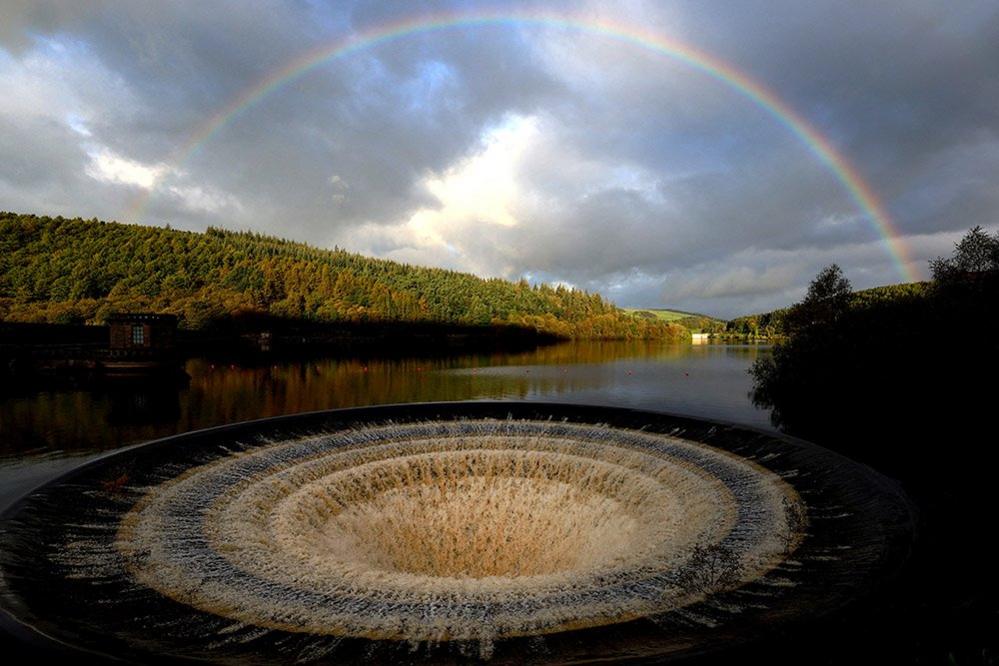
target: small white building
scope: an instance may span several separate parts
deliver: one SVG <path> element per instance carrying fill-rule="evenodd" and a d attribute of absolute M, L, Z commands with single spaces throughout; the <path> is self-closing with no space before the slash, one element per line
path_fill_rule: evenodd
<path fill-rule="evenodd" d="M 691 335 L 693 344 L 704 344 L 709 342 L 710 333 L 692 333 Z"/>

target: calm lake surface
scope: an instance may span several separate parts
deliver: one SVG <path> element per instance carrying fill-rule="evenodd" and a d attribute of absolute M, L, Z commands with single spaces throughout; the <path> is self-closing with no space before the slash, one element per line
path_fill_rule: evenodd
<path fill-rule="evenodd" d="M 62 390 L 0 396 L 0 508 L 40 483 L 91 456 L 129 444 L 214 425 L 297 412 L 364 405 L 425 401 L 485 399 L 539 400 L 607 405 L 664 411 L 771 429 L 768 411 L 755 408 L 748 396 L 752 384 L 747 369 L 759 354 L 769 353 L 765 346 L 671 345 L 641 342 L 575 342 L 520 353 L 467 355 L 439 358 L 348 358 L 284 361 L 248 366 L 197 359 L 188 360 L 185 367 L 192 380 L 185 386 L 124 386 L 99 390 Z"/>

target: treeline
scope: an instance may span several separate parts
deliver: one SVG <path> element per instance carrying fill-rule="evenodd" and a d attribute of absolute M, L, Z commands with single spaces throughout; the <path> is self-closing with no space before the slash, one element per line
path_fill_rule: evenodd
<path fill-rule="evenodd" d="M 792 312 L 792 307 L 778 309 L 770 312 L 737 317 L 727 322 L 724 332 L 755 338 L 779 339 L 789 334 L 790 316 Z M 929 282 L 917 282 L 882 286 L 851 292 L 849 296 L 847 306 L 856 309 L 865 309 L 879 304 L 919 298 L 925 295 L 930 284 Z"/>
<path fill-rule="evenodd" d="M 770 312 L 741 316 L 728 321 L 725 327 L 725 333 L 753 338 L 761 338 L 774 339 L 780 337 L 783 333 L 783 320 L 790 308 L 781 308 Z"/>
<path fill-rule="evenodd" d="M 693 332 L 699 332 L 715 334 L 723 332 L 726 328 L 726 322 L 715 318 L 704 315 L 691 314 L 676 320 L 675 323 Z"/>
<path fill-rule="evenodd" d="M 893 420 L 876 425 L 900 431 L 914 425 L 920 436 L 925 435 L 928 417 L 944 430 L 960 428 L 988 413 L 994 400 L 994 382 L 999 362 L 999 235 L 990 235 L 975 227 L 958 243 L 953 257 L 931 261 L 932 281 L 853 292 L 836 265 L 825 269 L 812 283 L 804 300 L 783 311 L 781 329 L 784 336 L 775 346 L 772 355 L 760 358 L 753 367 L 755 402 L 772 410 L 773 423 L 816 439 L 855 423 L 852 418 L 843 421 L 844 415 L 862 411 L 869 420 L 890 416 Z"/>
<path fill-rule="evenodd" d="M 502 325 L 524 327 L 565 338 L 604 339 L 684 339 L 688 332 L 678 325 L 630 317 L 599 295 L 564 287 L 483 278 L 450 270 L 419 267 L 366 257 L 340 249 L 326 250 L 269 236 L 211 228 L 199 233 L 92 220 L 56 218 L 0 212 L 0 320 L 59 323 L 101 323 L 115 311 L 146 311 L 179 315 L 181 328 L 201 330 L 240 316 L 266 315 L 284 319 L 322 323 L 425 322 L 479 326 Z"/>

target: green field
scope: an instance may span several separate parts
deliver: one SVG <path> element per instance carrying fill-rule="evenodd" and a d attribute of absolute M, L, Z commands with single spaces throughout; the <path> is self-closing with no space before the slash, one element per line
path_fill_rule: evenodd
<path fill-rule="evenodd" d="M 699 314 L 667 309 L 628 308 L 622 308 L 626 313 L 633 314 L 648 313 L 652 315 L 657 319 L 669 322 L 692 316 L 704 316 Z"/>
<path fill-rule="evenodd" d="M 623 308 L 625 312 L 631 315 L 642 319 L 660 321 L 679 325 L 684 327 L 693 333 L 705 332 L 716 333 L 724 331 L 727 321 L 701 314 L 663 308 Z"/>

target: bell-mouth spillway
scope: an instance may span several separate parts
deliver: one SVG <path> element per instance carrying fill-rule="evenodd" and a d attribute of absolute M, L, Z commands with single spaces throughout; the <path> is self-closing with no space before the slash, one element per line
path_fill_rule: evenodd
<path fill-rule="evenodd" d="M 826 449 L 776 434 L 664 414 L 612 408 L 538 403 L 479 402 L 398 405 L 329 411 L 242 423 L 167 438 L 102 457 L 30 493 L 2 515 L 0 602 L 18 622 L 75 648 L 135 659 L 169 657 L 319 661 L 393 655 L 452 656 L 560 661 L 579 656 L 689 655 L 752 636 L 761 629 L 827 612 L 856 598 L 898 567 L 911 535 L 911 516 L 904 496 L 881 476 Z"/>

